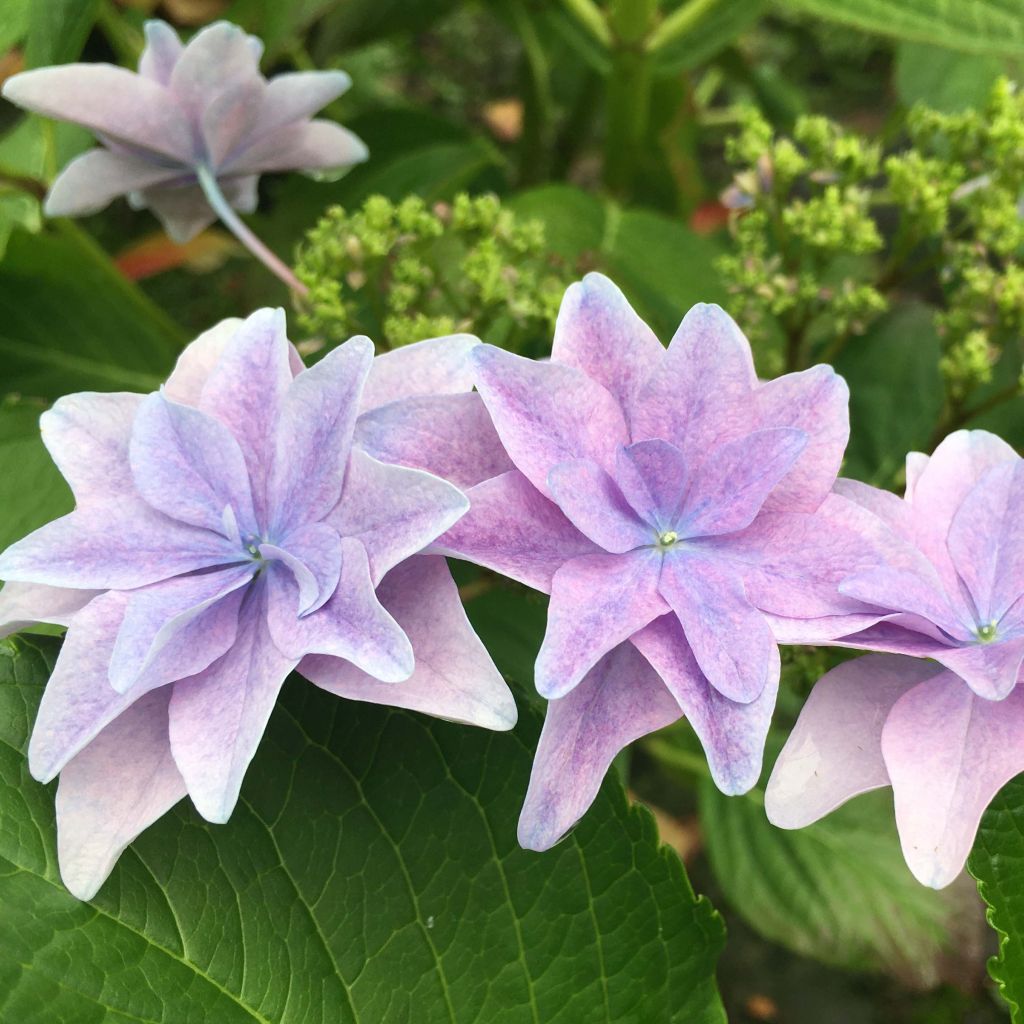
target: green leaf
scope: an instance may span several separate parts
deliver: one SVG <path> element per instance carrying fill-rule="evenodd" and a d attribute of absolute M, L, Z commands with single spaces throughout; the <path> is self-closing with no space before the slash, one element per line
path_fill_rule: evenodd
<path fill-rule="evenodd" d="M 918 42 L 928 43 L 963 52 L 1018 57 L 1024 54 L 1024 18 L 1019 0 L 775 0 L 779 7 L 848 25 L 860 30 Z"/>
<path fill-rule="evenodd" d="M 100 0 L 35 0 L 31 5 L 25 55 L 26 65 L 31 68 L 70 62 L 78 58 L 98 16 Z"/>
<path fill-rule="evenodd" d="M 998 77 L 1006 71 L 1005 62 L 997 57 L 968 55 L 921 43 L 903 42 L 897 49 L 895 69 L 895 84 L 900 99 L 908 106 L 921 102 L 946 113 L 954 113 L 970 108 L 983 108 L 990 97 L 992 87 Z"/>
<path fill-rule="evenodd" d="M 8 189 L 0 185 L 0 261 L 3 258 L 10 236 L 17 227 L 31 233 L 38 232 L 42 225 L 39 199 L 27 192 L 12 188 Z"/>
<path fill-rule="evenodd" d="M 70 511 L 73 503 L 67 484 L 52 461 L 41 440 L 38 422 L 42 408 L 28 403 L 12 403 L 0 407 L 0 546 L 0 550 L 47 522 Z"/>
<path fill-rule="evenodd" d="M 955 948 L 952 932 L 956 922 L 968 920 L 962 893 L 951 889 L 939 894 L 918 884 L 905 865 L 896 833 L 889 794 L 877 793 L 860 797 L 807 828 L 790 832 L 776 828 L 766 819 L 760 789 L 743 798 L 725 796 L 707 779 L 700 790 L 700 819 L 708 856 L 727 902 L 760 934 L 800 954 L 845 968 L 895 974 L 924 988 L 941 981 L 941 964 Z"/>
<path fill-rule="evenodd" d="M 999 953 L 989 961 L 989 970 L 1010 1008 L 1013 1024 L 1024 1022 L 1024 776 L 1019 776 L 1004 787 L 984 813 L 968 866 L 978 883 L 978 890 L 988 907 L 988 920 L 999 936 Z"/>
<path fill-rule="evenodd" d="M 123 278 L 90 238 L 68 222 L 61 222 L 61 235 L 44 234 L 31 236 L 19 231 L 11 237 L 5 259 L 0 264 L 0 354 L 4 367 L 2 390 L 48 398 L 79 390 L 154 390 L 166 376 L 186 340 L 177 327 L 130 282 Z"/>
<path fill-rule="evenodd" d="M 183 803 L 133 843 L 92 905 L 79 904 L 61 888 L 55 861 L 52 792 L 27 776 L 24 751 L 34 710 L 57 648 L 45 638 L 23 638 L 0 647 L 0 881 L 0 1014 L 20 1024 L 165 1021 L 265 1024 L 434 1024 L 724 1023 L 713 974 L 724 933 L 720 920 L 705 899 L 695 899 L 677 856 L 659 844 L 647 810 L 628 807 L 621 785 L 610 776 L 591 811 L 568 840 L 543 856 L 522 851 L 515 843 L 515 824 L 539 724 L 531 712 L 515 734 L 496 734 L 336 698 L 295 677 L 288 684 L 247 777 L 240 803 L 227 826 L 209 826 Z"/>
<path fill-rule="evenodd" d="M 728 2 L 710 4 L 708 16 L 689 22 L 686 31 L 665 38 L 665 42 L 658 46 L 654 39 L 651 45 L 654 56 L 654 73 L 660 75 L 671 75 L 692 69 L 713 58 L 756 22 L 766 7 L 767 0 L 728 0 Z M 683 9 L 693 4 L 693 0 L 684 0 Z M 666 17 L 665 26 L 670 23 Z"/>
<path fill-rule="evenodd" d="M 944 390 L 939 367 L 941 344 L 934 325 L 934 310 L 921 304 L 908 303 L 898 307 L 872 327 L 864 336 L 852 339 L 836 361 L 836 368 L 848 381 L 850 388 L 851 437 L 842 473 L 880 484 L 891 484 L 903 470 L 905 452 L 932 449 L 932 434 L 942 406 Z"/>
<path fill-rule="evenodd" d="M 30 12 L 30 0 L 0 0 L 0 54 L 5 53 L 18 44 L 24 39 L 28 31 Z"/>

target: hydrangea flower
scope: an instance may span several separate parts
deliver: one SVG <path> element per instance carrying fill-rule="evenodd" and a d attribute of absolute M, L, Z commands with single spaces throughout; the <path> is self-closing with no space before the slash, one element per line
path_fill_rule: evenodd
<path fill-rule="evenodd" d="M 10 628 L 36 621 L 66 624 L 68 634 L 42 700 L 29 747 L 29 770 L 42 782 L 61 774 L 57 797 L 58 849 L 64 882 L 81 899 L 93 895 L 128 842 L 187 793 L 202 816 L 216 823 L 228 819 L 284 679 L 294 669 L 339 696 L 408 708 L 493 729 L 510 729 L 517 717 L 511 694 L 469 625 L 443 558 L 418 553 L 463 514 L 468 504 L 459 488 L 424 470 L 389 464 L 367 453 L 388 443 L 402 456 L 402 440 L 383 438 L 375 427 L 381 414 L 405 421 L 414 432 L 425 391 L 436 410 L 450 403 L 458 420 L 472 382 L 467 356 L 477 340 L 464 336 L 436 339 L 374 359 L 370 340 L 355 337 L 306 370 L 285 336 L 284 312 L 264 309 L 242 322 L 228 320 L 186 348 L 165 387 L 155 394 L 76 394 L 61 399 L 42 418 L 43 439 L 76 496 L 76 510 L 9 547 L 0 557 L 0 620 Z"/>
<path fill-rule="evenodd" d="M 865 657 L 833 669 L 814 689 L 776 765 L 767 790 L 766 809 L 773 823 L 791 829 L 811 823 L 856 794 L 886 785 L 893 786 L 897 824 L 907 864 L 922 883 L 938 888 L 949 884 L 963 867 L 985 807 L 1005 782 L 1024 769 L 1024 687 L 1020 686 L 1024 656 L 1024 462 L 1008 444 L 986 431 L 960 431 L 945 438 L 930 458 L 914 452 L 908 458 L 905 499 L 850 481 L 839 481 L 838 490 L 881 516 L 916 556 L 901 565 L 888 565 L 852 575 L 839 589 L 885 615 L 880 623 L 836 641 L 840 645 L 895 653 Z"/>
<path fill-rule="evenodd" d="M 703 743 L 715 781 L 727 793 L 741 793 L 756 782 L 779 679 L 778 642 L 809 642 L 851 631 L 880 617 L 837 593 L 838 581 L 877 562 L 873 537 L 882 526 L 858 505 L 830 493 L 848 437 L 847 385 L 824 365 L 764 383 L 757 380 L 748 342 L 730 318 L 717 306 L 699 305 L 689 312 L 666 350 L 609 279 L 593 273 L 567 291 L 558 317 L 551 362 L 534 362 L 485 345 L 474 351 L 478 388 L 514 468 L 468 489 L 472 510 L 437 543 L 440 550 L 497 570 L 551 595 L 546 634 L 536 664 L 536 688 L 550 703 L 519 828 L 520 843 L 535 850 L 551 846 L 588 808 L 615 753 L 633 740 L 686 715 Z"/>
<path fill-rule="evenodd" d="M 218 22 L 199 31 L 185 46 L 170 25 L 156 19 L 145 24 L 146 44 L 136 73 L 114 65 L 81 63 L 35 69 L 11 76 L 1 91 L 10 102 L 45 116 L 80 124 L 96 134 L 102 145 L 75 158 L 54 181 L 44 205 L 48 216 L 81 216 L 99 211 L 120 195 L 127 195 L 133 207 L 151 209 L 174 241 L 188 241 L 220 216 L 261 259 L 277 262 L 271 269 L 280 274 L 283 267 L 254 237 L 232 211 L 253 212 L 257 204 L 257 187 L 260 173 L 295 169 L 322 170 L 343 168 L 367 159 L 366 146 L 353 134 L 334 122 L 310 117 L 349 88 L 350 78 L 342 71 L 310 71 L 282 74 L 267 82 L 259 70 L 262 42 L 229 22 Z"/>

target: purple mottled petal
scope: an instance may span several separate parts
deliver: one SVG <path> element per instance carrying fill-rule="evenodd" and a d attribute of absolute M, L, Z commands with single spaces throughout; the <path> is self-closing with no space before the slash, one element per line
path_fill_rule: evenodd
<path fill-rule="evenodd" d="M 994 702 L 976 697 L 953 673 L 941 673 L 913 688 L 895 703 L 882 731 L 882 752 L 893 787 L 897 826 L 907 864 L 920 882 L 937 889 L 949 884 L 962 870 L 986 806 L 1007 781 L 1024 769 L 1024 688 L 1017 687 L 1004 701 Z"/>
<path fill-rule="evenodd" d="M 669 609 L 658 591 L 661 554 L 650 548 L 625 554 L 600 553 L 573 558 L 556 571 L 553 578 L 546 633 L 536 663 L 536 688 L 547 700 L 562 697 L 572 690 L 605 654 Z"/>
<path fill-rule="evenodd" d="M 355 443 L 379 460 L 428 471 L 449 481 L 459 487 L 469 487 L 512 469 L 513 465 L 502 445 L 479 395 L 475 393 L 426 396 L 396 401 L 362 414 L 355 424 Z"/>
<path fill-rule="evenodd" d="M 475 378 L 475 367 L 470 357 L 473 350 L 481 344 L 478 338 L 467 334 L 457 334 L 426 340 L 383 353 L 374 359 L 361 396 L 360 411 L 361 415 L 398 400 L 455 394 L 472 391 Z"/>
<path fill-rule="evenodd" d="M 57 850 L 62 881 L 72 894 L 83 901 L 91 899 L 109 875 L 117 859 L 131 841 L 187 794 L 185 784 L 175 765 L 168 740 L 168 689 L 147 693 L 110 724 L 62 769 L 56 797 Z"/>
<path fill-rule="evenodd" d="M 885 620 L 856 632 L 852 632 L 835 639 L 834 645 L 861 650 L 871 650 L 922 658 L 934 658 L 950 648 L 950 639 L 936 627 L 932 626 L 924 619 L 917 616 L 902 614 L 888 615 Z"/>
<path fill-rule="evenodd" d="M 585 535 L 606 551 L 621 554 L 639 547 L 651 545 L 655 539 L 654 531 L 639 518 L 625 499 L 614 480 L 597 464 L 587 459 L 576 459 L 554 466 L 548 475 L 548 488 L 554 499 L 568 519 Z"/>
<path fill-rule="evenodd" d="M 814 511 L 830 491 L 838 474 L 849 437 L 849 390 L 844 379 L 827 366 L 822 365 L 765 382 L 755 391 L 753 403 L 759 428 L 794 428 L 804 431 L 808 438 L 807 446 L 788 473 L 765 501 L 766 510 L 795 511 Z"/>
<path fill-rule="evenodd" d="M 183 350 L 163 388 L 164 397 L 179 403 L 198 407 L 204 385 L 237 331 L 245 321 L 234 317 L 225 319 L 201 334 Z"/>
<path fill-rule="evenodd" d="M 529 786 L 518 824 L 518 839 L 523 848 L 540 851 L 551 848 L 583 816 L 592 803 L 615 756 L 630 743 L 679 719 L 683 712 L 649 663 L 629 643 L 620 645 L 602 658 L 571 693 L 548 704 L 544 725 L 533 764 Z"/>
<path fill-rule="evenodd" d="M 680 515 L 680 533 L 686 536 L 705 536 L 736 532 L 750 525 L 776 485 L 788 472 L 807 445 L 808 435 L 798 430 L 779 428 L 758 431 L 723 445 L 711 452 L 692 476 Z"/>
<path fill-rule="evenodd" d="M 266 585 L 252 587 L 240 612 L 236 639 L 229 651 L 203 671 L 175 683 L 169 706 L 169 737 L 174 760 L 185 781 L 190 796 L 199 813 L 210 822 L 225 822 L 235 806 L 243 777 L 261 739 L 281 686 L 298 661 L 283 655 L 273 643 L 266 626 Z"/>
<path fill-rule="evenodd" d="M 345 72 L 338 70 L 325 71 L 303 71 L 286 73 L 275 76 L 267 85 L 261 109 L 253 133 L 257 137 L 276 130 L 292 122 L 308 118 L 336 99 L 349 89 L 352 80 Z"/>
<path fill-rule="evenodd" d="M 356 336 L 335 349 L 315 365 L 295 378 L 287 392 L 278 425 L 270 492 L 270 512 L 275 531 L 284 533 L 298 525 L 323 519 L 337 504 L 341 496 L 363 384 L 373 358 L 373 347 L 369 339 Z"/>
<path fill-rule="evenodd" d="M 162 85 L 122 68 L 106 64 L 69 64 L 35 69 L 12 76 L 3 84 L 2 95 L 12 103 L 48 117 L 80 124 L 92 131 L 119 142 L 158 154 L 179 164 L 189 162 L 194 151 L 192 135 L 186 115 Z"/>
<path fill-rule="evenodd" d="M 658 438 L 634 443 L 620 450 L 617 456 L 615 478 L 624 496 L 643 521 L 662 531 L 670 529 L 676 525 L 689 479 L 689 474 L 682 452 L 670 443 Z"/>
<path fill-rule="evenodd" d="M 235 603 L 222 605 L 223 614 L 205 614 L 216 602 L 247 584 L 253 577 L 255 566 L 250 563 L 217 571 L 177 577 L 128 592 L 126 611 L 110 656 L 109 675 L 111 686 L 120 692 L 126 692 L 172 642 L 185 656 L 178 659 L 182 677 L 203 669 L 226 650 L 234 640 L 237 621 L 237 608 Z M 178 635 L 186 630 L 189 634 L 183 638 Z"/>
<path fill-rule="evenodd" d="M 433 551 L 475 562 L 545 593 L 550 592 L 552 577 L 567 560 L 601 550 L 569 521 L 555 504 L 542 494 L 519 471 L 511 471 L 472 487 L 466 492 L 470 502 L 470 510 L 431 547 Z"/>
<path fill-rule="evenodd" d="M 320 610 L 298 619 L 295 612 L 298 601 L 297 587 L 291 574 L 272 567 L 269 586 L 268 624 L 275 643 L 280 650 L 297 659 L 309 654 L 321 654 L 346 659 L 376 679 L 386 683 L 404 682 L 414 670 L 414 653 L 409 639 L 375 594 L 365 550 L 357 540 L 345 537 L 343 544 L 341 577 L 335 593 Z"/>
<path fill-rule="evenodd" d="M 653 332 L 633 309 L 618 287 L 606 277 L 598 273 L 590 273 L 566 290 L 559 311 L 554 334 L 552 361 L 577 368 L 610 392 L 628 413 L 643 385 L 659 365 L 665 350 Z"/>
<path fill-rule="evenodd" d="M 145 22 L 144 29 L 146 44 L 139 61 L 138 70 L 139 74 L 164 86 L 169 85 L 173 70 L 184 49 L 177 32 L 168 24 L 162 20 L 152 19 Z"/>
<path fill-rule="evenodd" d="M 233 561 L 238 554 L 221 535 L 184 524 L 155 511 L 141 499 L 124 496 L 108 501 L 96 501 L 48 524 L 12 545 L 0 557 L 0 578 L 82 589 L 127 589 L 146 585 L 175 575 Z"/>
<path fill-rule="evenodd" d="M 967 495 L 953 518 L 947 538 L 948 549 L 957 572 L 968 588 L 981 624 L 997 624 L 1024 592 L 1024 459 L 997 465 L 988 471 Z"/>
<path fill-rule="evenodd" d="M 665 615 L 632 637 L 632 642 L 657 671 L 674 697 L 702 743 L 713 779 L 723 793 L 734 795 L 745 793 L 757 783 L 760 774 L 765 743 L 777 695 L 779 672 L 778 652 L 776 647 L 768 684 L 757 698 L 748 703 L 739 703 L 728 699 L 710 684 L 699 668 L 675 615 Z"/>
<path fill-rule="evenodd" d="M 128 153 L 115 153 L 102 148 L 97 148 L 77 156 L 67 164 L 52 184 L 45 200 L 44 211 L 48 217 L 85 216 L 102 210 L 116 197 L 179 179 L 182 174 L 181 168 L 170 168 Z"/>
<path fill-rule="evenodd" d="M 770 821 L 779 828 L 793 829 L 805 827 L 857 795 L 890 784 L 881 746 L 883 725 L 894 703 L 912 688 L 944 671 L 932 663 L 893 655 L 871 654 L 842 664 L 825 675 L 812 690 L 789 737 L 776 762 L 765 792 L 765 810 Z"/>
<path fill-rule="evenodd" d="M 115 495 L 134 492 L 134 487 L 129 462 L 129 443 L 136 414 L 143 399 L 140 395 L 129 393 L 77 393 L 60 398 L 39 420 L 42 438 L 54 461 L 69 484 L 79 507 Z"/>
<path fill-rule="evenodd" d="M 303 615 L 318 609 L 331 597 L 337 587 L 341 573 L 342 553 L 341 538 L 333 528 L 322 522 L 300 526 L 285 537 L 280 546 L 264 544 L 260 547 L 261 554 L 268 559 L 279 559 L 291 570 L 299 590 L 299 604 L 296 614 Z"/>
<path fill-rule="evenodd" d="M 383 463 L 354 448 L 340 501 L 328 520 L 341 536 L 359 540 L 369 556 L 372 578 L 376 586 L 388 571 L 400 562 L 423 549 L 459 520 L 469 506 L 466 496 L 446 481 L 426 472 Z"/>
<path fill-rule="evenodd" d="M 5 584 L 0 591 L 0 638 L 39 622 L 68 626 L 75 614 L 102 591 L 60 588 L 31 583 L 11 582 Z"/>
<path fill-rule="evenodd" d="M 268 493 L 275 439 L 282 407 L 293 379 L 290 362 L 291 350 L 286 334 L 284 310 L 265 309 L 252 314 L 228 337 L 225 328 L 222 351 L 215 358 L 201 392 L 199 408 L 224 423 L 239 443 L 245 458 L 258 522 L 265 523 L 269 513 Z M 205 347 L 213 355 L 222 337 L 218 335 L 209 340 Z M 200 349 L 193 375 L 198 377 L 205 360 Z M 208 336 L 204 335 L 194 345 Z"/>
<path fill-rule="evenodd" d="M 129 449 L 130 464 L 137 491 L 153 508 L 178 521 L 213 531 L 223 530 L 224 507 L 232 507 L 242 533 L 256 532 L 257 525 L 244 455 L 235 438 L 222 422 L 192 407 L 168 401 L 161 393 L 155 393 L 143 399 L 136 416 Z"/>
<path fill-rule="evenodd" d="M 608 391 L 575 368 L 559 364 L 535 362 L 487 345 L 477 347 L 473 355 L 478 370 L 477 385 L 503 444 L 516 465 L 542 493 L 548 494 L 548 475 L 554 466 L 575 458 L 589 459 L 613 473 L 618 449 L 629 442 L 628 431 L 618 402 Z"/>
<path fill-rule="evenodd" d="M 234 173 L 272 172 L 299 169 L 308 170 L 341 168 L 365 161 L 369 154 L 365 144 L 355 134 L 333 121 L 315 120 L 286 126 L 260 138 L 252 144 L 240 149 L 223 163 L 222 169 Z"/>
<path fill-rule="evenodd" d="M 1024 658 L 1024 637 L 1018 636 L 1013 638 L 984 644 L 980 643 L 962 647 L 948 647 L 934 654 L 934 658 L 961 678 L 980 698 L 1001 702 L 1017 684 Z"/>
<path fill-rule="evenodd" d="M 378 589 L 378 599 L 410 639 L 416 659 L 413 674 L 398 686 L 381 682 L 341 658 L 318 655 L 303 658 L 298 671 L 322 688 L 346 698 L 419 711 L 433 716 L 500 731 L 512 729 L 518 716 L 512 694 L 468 621 L 456 587 L 443 558 L 432 556 L 417 556 L 389 571 Z"/>
<path fill-rule="evenodd" d="M 775 640 L 761 612 L 752 606 L 744 594 L 742 582 L 732 567 L 718 559 L 690 550 L 671 550 L 665 556 L 658 589 L 679 619 L 688 643 L 701 670 L 712 686 L 729 699 L 743 703 L 751 702 L 772 682 L 771 673 L 778 664 Z"/>
<path fill-rule="evenodd" d="M 891 491 L 880 489 L 856 480 L 841 477 L 836 480 L 833 489 L 833 493 L 864 508 L 883 521 L 891 531 L 902 539 L 911 540 L 913 536 L 913 528 L 910 516 L 910 505 Z"/>

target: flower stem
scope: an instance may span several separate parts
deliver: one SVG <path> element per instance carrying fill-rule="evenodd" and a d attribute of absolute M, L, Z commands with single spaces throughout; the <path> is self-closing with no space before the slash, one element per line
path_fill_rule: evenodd
<path fill-rule="evenodd" d="M 222 222 L 251 253 L 294 292 L 303 297 L 308 296 L 308 289 L 280 259 L 248 228 L 228 202 L 220 188 L 215 175 L 210 168 L 200 165 L 196 170 L 198 182 L 207 200 Z"/>

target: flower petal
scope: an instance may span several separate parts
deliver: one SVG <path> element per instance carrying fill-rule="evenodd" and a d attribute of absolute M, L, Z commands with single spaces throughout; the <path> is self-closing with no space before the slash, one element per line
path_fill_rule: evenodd
<path fill-rule="evenodd" d="M 146 694 L 111 723 L 62 769 L 56 797 L 57 849 L 62 880 L 70 892 L 80 900 L 90 900 L 105 881 L 123 850 L 145 829 L 187 794 L 185 784 L 175 765 L 168 740 L 168 688 Z"/>
<path fill-rule="evenodd" d="M 459 487 L 468 487 L 512 469 L 513 465 L 502 445 L 480 396 L 474 393 L 417 397 L 393 402 L 362 414 L 356 422 L 355 443 L 379 460 L 428 471 L 449 481 Z"/>
<path fill-rule="evenodd" d="M 103 591 L 61 588 L 38 584 L 17 582 L 8 582 L 0 590 L 0 638 L 23 628 L 39 623 L 46 623 L 68 626 L 75 614 Z"/>
<path fill-rule="evenodd" d="M 70 161 L 53 182 L 46 197 L 44 211 L 48 217 L 75 217 L 88 215 L 102 210 L 116 197 L 178 180 L 182 177 L 182 168 L 170 168 L 129 153 L 115 153 L 103 148 L 97 148 L 81 154 Z"/>
<path fill-rule="evenodd" d="M 335 591 L 340 578 L 342 558 L 341 539 L 335 530 L 325 523 L 311 523 L 293 530 L 282 542 L 281 547 L 268 544 L 261 545 L 260 551 L 267 559 L 278 558 L 292 571 L 299 589 L 299 600 L 298 615 L 305 615 L 322 607 Z"/>
<path fill-rule="evenodd" d="M 467 491 L 470 504 L 469 511 L 431 546 L 432 551 L 471 561 L 546 593 L 550 592 L 552 577 L 566 561 L 578 556 L 598 552 L 599 548 L 573 525 L 555 504 L 542 494 L 516 469 L 474 486 Z"/>
<path fill-rule="evenodd" d="M 778 666 L 777 644 L 764 617 L 746 598 L 741 581 L 733 568 L 719 559 L 686 549 L 666 552 L 658 589 L 679 619 L 688 643 L 702 672 L 712 686 L 729 699 L 743 703 L 751 702 L 770 684 L 778 682 L 771 674 Z"/>
<path fill-rule="evenodd" d="M 365 161 L 370 155 L 364 143 L 355 134 L 333 121 L 314 120 L 286 126 L 258 138 L 251 144 L 237 150 L 221 167 L 222 172 L 245 173 L 344 168 Z"/>
<path fill-rule="evenodd" d="M 308 118 L 339 97 L 349 89 L 351 82 L 349 75 L 339 70 L 322 71 L 302 71 L 279 74 L 268 82 L 257 122 L 253 130 L 253 136 L 257 138 L 274 131 L 292 122 Z"/>
<path fill-rule="evenodd" d="M 833 486 L 833 493 L 867 510 L 884 522 L 895 535 L 907 541 L 913 541 L 913 526 L 910 514 L 910 504 L 890 491 L 880 489 L 852 479 L 838 478 Z"/>
<path fill-rule="evenodd" d="M 299 672 L 324 689 L 346 698 L 414 710 L 445 719 L 500 731 L 513 728 L 517 715 L 514 698 L 466 616 L 457 589 L 443 558 L 417 555 L 391 570 L 378 588 L 377 597 L 410 639 L 415 656 L 414 673 L 398 686 L 379 681 L 341 658 L 318 655 L 306 656 L 299 665 Z"/>
<path fill-rule="evenodd" d="M 361 396 L 360 413 L 364 414 L 398 400 L 455 394 L 472 391 L 475 378 L 475 367 L 470 357 L 473 350 L 481 344 L 478 338 L 467 334 L 456 334 L 422 341 L 380 354 L 374 359 Z"/>
<path fill-rule="evenodd" d="M 246 321 L 233 317 L 225 319 L 201 334 L 186 347 L 178 358 L 174 368 L 164 384 L 163 391 L 166 398 L 179 403 L 198 407 L 203 387 L 238 329 Z"/>
<path fill-rule="evenodd" d="M 195 184 L 169 186 L 154 186 L 129 193 L 129 203 L 135 209 L 150 209 L 160 222 L 169 238 L 178 245 L 185 245 L 217 220 L 217 215 L 210 206 L 201 189 Z"/>
<path fill-rule="evenodd" d="M 871 654 L 843 663 L 826 674 L 813 688 L 776 762 L 765 792 L 765 810 L 770 821 L 779 828 L 796 829 L 810 824 L 857 795 L 890 784 L 881 748 L 883 725 L 896 700 L 924 681 L 944 672 L 932 663 L 893 655 Z"/>
<path fill-rule="evenodd" d="M 895 702 L 882 731 L 882 754 L 893 786 L 897 826 L 907 864 L 921 883 L 938 889 L 952 882 L 963 868 L 984 809 L 1000 788 L 1024 767 L 1024 688 L 1018 687 L 1001 703 L 977 698 L 955 675 L 943 672 L 919 684 Z"/>
<path fill-rule="evenodd" d="M 146 44 L 139 61 L 138 71 L 140 75 L 165 86 L 169 85 L 173 70 L 184 48 L 176 31 L 167 23 L 158 19 L 150 19 L 145 22 L 144 29 Z"/>
<path fill-rule="evenodd" d="M 1017 684 L 1024 659 L 1024 637 L 1019 636 L 1009 639 L 960 647 L 949 646 L 933 654 L 934 658 L 961 678 L 980 698 L 1001 702 Z"/>
<path fill-rule="evenodd" d="M 518 828 L 518 840 L 525 849 L 541 851 L 551 848 L 584 815 L 596 796 L 607 771 L 616 755 L 628 744 L 677 720 L 683 712 L 649 663 L 628 643 L 619 645 L 599 661 L 571 693 L 549 703 Z"/>
<path fill-rule="evenodd" d="M 690 476 L 682 451 L 668 442 L 658 438 L 634 443 L 620 450 L 617 457 L 615 479 L 626 499 L 643 521 L 663 531 L 676 527 Z"/>
<path fill-rule="evenodd" d="M 561 364 L 536 362 L 484 344 L 472 354 L 478 370 L 477 385 L 504 446 L 515 464 L 543 494 L 550 495 L 547 476 L 555 465 L 576 458 L 587 458 L 613 473 L 618 448 L 629 442 L 628 430 L 620 407 L 611 394 L 579 370 Z"/>
<path fill-rule="evenodd" d="M 536 688 L 547 700 L 562 697 L 574 688 L 603 656 L 669 608 L 658 592 L 658 583 L 661 555 L 651 548 L 623 554 L 600 553 L 573 558 L 556 571 L 553 578 L 546 633 L 536 661 Z"/>

